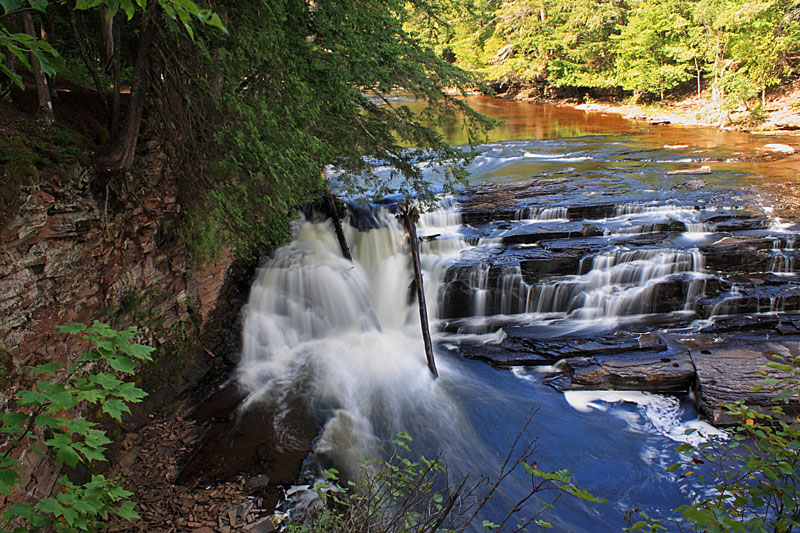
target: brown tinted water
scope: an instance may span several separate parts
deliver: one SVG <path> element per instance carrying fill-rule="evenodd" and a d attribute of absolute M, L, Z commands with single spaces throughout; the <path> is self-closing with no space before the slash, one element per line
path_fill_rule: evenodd
<path fill-rule="evenodd" d="M 673 154 L 682 154 L 688 169 L 694 163 L 707 164 L 712 167 L 778 181 L 797 180 L 800 172 L 800 137 L 788 135 L 763 135 L 706 127 L 674 125 L 650 125 L 643 121 L 630 120 L 616 114 L 580 110 L 569 106 L 526 102 L 471 95 L 467 100 L 474 109 L 502 122 L 487 134 L 486 141 L 492 143 L 508 141 L 565 139 L 599 135 L 634 139 L 640 148 L 667 151 Z M 466 133 L 459 127 L 452 127 L 443 132 L 450 144 L 463 145 L 467 143 Z M 764 149 L 768 144 L 786 144 L 794 147 L 796 154 L 787 157 Z"/>

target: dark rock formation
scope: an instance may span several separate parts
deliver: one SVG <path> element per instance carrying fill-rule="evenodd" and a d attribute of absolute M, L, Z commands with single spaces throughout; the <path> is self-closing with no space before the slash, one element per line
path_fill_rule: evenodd
<path fill-rule="evenodd" d="M 632 352 L 623 356 L 615 355 L 565 359 L 559 366 L 569 379 L 567 383 L 560 382 L 556 388 L 574 390 L 589 389 L 644 390 L 653 392 L 668 393 L 687 391 L 693 380 L 695 373 L 691 358 L 684 352 L 672 353 Z"/>
<path fill-rule="evenodd" d="M 763 385 L 765 376 L 779 378 L 787 375 L 766 365 L 770 362 L 774 362 L 776 355 L 782 357 L 784 361 L 793 361 L 800 353 L 800 337 L 747 336 L 727 338 L 721 342 L 712 342 L 691 351 L 691 357 L 696 369 L 696 390 L 698 410 L 714 424 L 721 425 L 737 422 L 727 414 L 724 404 L 742 400 L 749 406 L 765 410 L 776 403 L 777 387 L 766 387 L 757 392 L 751 390 L 758 385 Z M 800 411 L 796 399 L 783 409 L 792 419 Z"/>

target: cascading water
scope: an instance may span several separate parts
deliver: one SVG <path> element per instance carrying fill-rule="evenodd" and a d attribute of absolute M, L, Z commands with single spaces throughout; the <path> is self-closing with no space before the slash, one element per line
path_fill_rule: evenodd
<path fill-rule="evenodd" d="M 620 530 L 622 512 L 633 508 L 670 513 L 675 506 L 692 501 L 701 491 L 693 477 L 681 479 L 664 468 L 680 459 L 674 450 L 686 427 L 698 427 L 693 404 L 684 396 L 668 397 L 630 392 L 582 391 L 565 395 L 547 386 L 543 376 L 557 367 L 516 367 L 512 373 L 466 358 L 465 343 L 475 343 L 480 350 L 522 331 L 536 341 L 568 342 L 629 332 L 656 331 L 660 313 L 690 335 L 694 319 L 741 311 L 751 280 L 740 274 L 751 266 L 734 253 L 740 242 L 775 241 L 757 272 L 794 283 L 794 225 L 778 228 L 759 225 L 739 207 L 738 199 L 710 187 L 741 178 L 723 169 L 708 178 L 709 187 L 665 174 L 681 162 L 670 153 L 656 157 L 627 135 L 522 140 L 481 145 L 469 170 L 475 182 L 501 184 L 539 176 L 553 186 L 540 189 L 533 179 L 516 201 L 466 225 L 454 202 L 421 217 L 418 226 L 425 289 L 434 336 L 440 379 L 431 380 L 422 347 L 405 231 L 386 208 L 376 208 L 344 225 L 355 261 L 345 261 L 328 222 L 298 221 L 293 242 L 274 253 L 259 271 L 245 315 L 243 352 L 237 375 L 239 383 L 249 394 L 243 409 L 271 408 L 278 435 L 298 409 L 321 428 L 312 463 L 332 464 L 353 474 L 364 457 L 384 456 L 393 435 L 402 430 L 414 436 L 414 453 L 440 454 L 454 473 L 491 473 L 497 455 L 503 455 L 532 408 L 539 409 L 529 430 L 544 442 L 536 458 L 545 469 L 575 469 L 578 483 L 615 503 L 601 509 L 565 498 L 548 517 L 560 531 Z M 525 476 L 508 491 L 511 498 L 525 493 Z M 793 309 L 777 296 L 771 307 Z"/>
<path fill-rule="evenodd" d="M 424 450 L 427 444 L 454 465 L 464 464 L 463 451 L 468 449 L 474 457 L 480 457 L 482 448 L 452 395 L 453 389 L 468 386 L 471 381 L 445 359 L 438 361 L 442 378 L 434 382 L 427 368 L 419 330 L 419 318 L 415 305 L 409 305 L 409 288 L 412 278 L 403 227 L 385 210 L 380 213 L 381 227 L 362 233 L 349 226 L 347 236 L 354 259 L 352 263 L 343 258 L 329 223 L 304 221 L 296 225 L 294 242 L 278 251 L 260 270 L 245 313 L 243 354 L 238 373 L 239 382 L 250 393 L 243 409 L 278 397 L 283 403 L 293 394 L 301 395 L 311 411 L 318 413 L 325 424 L 314 451 L 327 456 L 354 475 L 361 460 L 382 455 L 386 443 L 399 431 L 409 432 Z M 437 272 L 449 253 L 457 253 L 458 247 L 446 246 L 447 239 L 437 239 L 441 246 L 425 246 L 426 290 L 433 294 L 438 291 Z M 420 235 L 447 229 L 447 212 L 424 216 L 420 222 Z"/>

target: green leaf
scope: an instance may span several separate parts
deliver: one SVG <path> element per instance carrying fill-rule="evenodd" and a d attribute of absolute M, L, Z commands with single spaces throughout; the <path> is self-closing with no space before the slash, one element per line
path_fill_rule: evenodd
<path fill-rule="evenodd" d="M 95 383 L 108 391 L 114 391 L 123 384 L 123 382 L 111 374 L 107 373 L 98 373 L 97 375 L 93 376 L 93 380 Z"/>
<path fill-rule="evenodd" d="M 14 468 L 0 468 L 0 494 L 11 494 L 11 490 L 18 484 L 21 478 L 20 474 Z"/>
<path fill-rule="evenodd" d="M 45 13 L 49 3 L 48 0 L 28 0 L 29 5 L 34 9 L 41 12 Z"/>
<path fill-rule="evenodd" d="M 108 361 L 111 367 L 116 371 L 129 374 L 133 374 L 135 368 L 134 363 L 130 358 L 123 356 L 112 356 L 108 357 Z"/>
<path fill-rule="evenodd" d="M 0 5 L 3 7 L 5 14 L 11 13 L 13 11 L 19 8 L 22 4 L 24 0 L 0 0 Z"/>
<path fill-rule="evenodd" d="M 126 520 L 131 521 L 139 519 L 140 515 L 135 511 L 135 503 L 131 501 L 125 501 L 117 508 L 116 513 L 122 518 Z"/>
<path fill-rule="evenodd" d="M 24 390 L 17 393 L 17 398 L 20 404 L 26 406 L 43 406 L 48 402 L 48 398 L 43 394 L 37 391 L 28 390 Z"/>
<path fill-rule="evenodd" d="M 70 325 L 62 325 L 58 327 L 59 332 L 63 333 L 74 334 L 81 332 L 86 330 L 86 326 L 79 323 L 75 323 Z M 81 3 L 80 0 L 78 2 L 79 5 Z"/>
<path fill-rule="evenodd" d="M 73 468 L 82 459 L 73 447 L 71 438 L 69 435 L 62 433 L 55 433 L 51 439 L 45 441 L 46 445 L 56 450 L 56 460 Z"/>
<path fill-rule="evenodd" d="M 121 421 L 121 417 L 122 413 L 130 413 L 130 410 L 126 404 L 121 400 L 112 398 L 113 399 L 109 399 L 102 404 L 102 410 L 110 416 L 116 420 Z"/>
<path fill-rule="evenodd" d="M 36 508 L 43 512 L 53 514 L 57 516 L 61 515 L 63 507 L 55 498 L 44 498 L 40 500 L 36 506 Z"/>
<path fill-rule="evenodd" d="M 33 376 L 37 376 L 46 375 L 52 377 L 54 377 L 59 369 L 64 366 L 61 363 L 53 362 L 51 363 L 43 364 L 32 367 L 25 367 Z"/>
<path fill-rule="evenodd" d="M 23 424 L 27 421 L 29 417 L 27 414 L 18 412 L 8 412 L 2 414 L 2 426 L 0 429 L 3 433 L 12 434 L 20 434 L 24 432 L 24 428 Z"/>
<path fill-rule="evenodd" d="M 793 371 L 793 367 L 791 365 L 778 363 L 774 362 L 770 362 L 765 365 L 768 367 L 785 372 L 791 372 Z"/>
<path fill-rule="evenodd" d="M 143 360 L 151 361 L 153 358 L 149 355 L 156 349 L 150 346 L 139 344 L 129 344 L 126 353 L 138 359 Z"/>

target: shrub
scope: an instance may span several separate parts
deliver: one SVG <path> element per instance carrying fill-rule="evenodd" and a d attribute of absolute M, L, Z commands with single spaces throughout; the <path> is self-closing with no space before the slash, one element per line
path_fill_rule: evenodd
<path fill-rule="evenodd" d="M 137 361 L 148 361 L 153 348 L 131 342 L 136 333 L 135 327 L 117 332 L 104 323 L 95 322 L 90 328 L 80 324 L 60 327 L 61 332 L 78 335 L 92 343 L 93 349 L 81 356 L 79 362 L 66 365 L 48 363 L 25 369 L 38 380 L 33 388 L 19 391 L 15 396 L 17 409 L 2 414 L 0 418 L 0 432 L 7 436 L 0 457 L 0 494 L 11 495 L 29 473 L 17 457 L 30 453 L 46 456 L 60 473 L 55 496 L 43 498 L 34 503 L 20 501 L 10 506 L 2 515 L 4 531 L 27 532 L 50 526 L 57 531 L 94 531 L 112 514 L 125 519 L 138 518 L 133 502 L 126 499 L 132 494 L 118 486 L 117 480 L 93 473 L 89 482 L 74 484 L 65 473 L 80 463 L 90 464 L 105 460 L 104 452 L 111 441 L 97 424 L 72 413 L 83 412 L 92 407 L 118 421 L 123 413 L 130 412 L 127 403 L 140 401 L 147 394 L 132 383 L 121 380 L 116 375 L 132 374 Z M 30 441 L 33 436 L 41 437 L 45 450 Z"/>
<path fill-rule="evenodd" d="M 358 481 L 348 481 L 343 485 L 336 470 L 326 470 L 324 481 L 316 484 L 313 490 L 320 500 L 305 506 L 305 511 L 312 510 L 302 521 L 295 521 L 285 530 L 290 533 L 324 532 L 329 533 L 382 532 L 451 532 L 469 529 L 487 502 L 501 492 L 503 481 L 514 471 L 521 467 L 528 474 L 531 483 L 529 492 L 512 503 L 511 509 L 496 523 L 483 519 L 481 525 L 485 531 L 503 530 L 513 525 L 516 531 L 527 531 L 527 526 L 553 527 L 540 517 L 545 510 L 551 508 L 560 497 L 566 494 L 591 502 L 604 502 L 570 482 L 571 472 L 564 470 L 549 472 L 539 470 L 531 458 L 535 449 L 535 441 L 531 442 L 520 451 L 516 449 L 519 444 L 520 436 L 514 441 L 496 477 L 471 481 L 466 477 L 451 485 L 445 466 L 439 458 L 431 460 L 421 456 L 418 461 L 407 458 L 411 436 L 402 432 L 392 441 L 396 450 L 388 460 L 367 460 L 362 465 Z M 537 502 L 532 516 L 521 517 L 519 513 L 532 508 L 527 504 Z"/>

